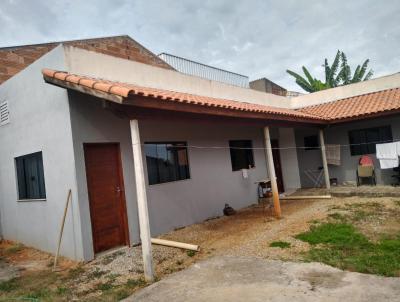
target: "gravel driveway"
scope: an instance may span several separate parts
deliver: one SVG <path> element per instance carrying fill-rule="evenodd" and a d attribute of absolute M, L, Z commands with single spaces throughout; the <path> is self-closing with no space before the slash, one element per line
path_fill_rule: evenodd
<path fill-rule="evenodd" d="M 247 302 L 260 301 L 322 301 L 326 302 L 335 301 L 350 301 L 354 302 L 363 301 L 400 301 L 400 278 L 388 278 L 343 271 L 318 263 L 298 263 L 267 260 L 256 258 L 219 256 L 200 262 L 183 271 L 176 273 L 138 292 L 124 301 L 146 302 L 157 301 L 172 301 L 176 302 L 185 301 L 243 301 Z"/>

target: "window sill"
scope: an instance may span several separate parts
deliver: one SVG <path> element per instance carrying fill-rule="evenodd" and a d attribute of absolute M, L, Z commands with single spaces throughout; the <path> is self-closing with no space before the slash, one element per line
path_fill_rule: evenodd
<path fill-rule="evenodd" d="M 148 186 L 149 188 L 165 185 L 178 183 L 190 181 L 191 179 L 192 178 L 188 178 L 186 179 L 178 180 L 166 182 L 154 184 L 148 184 Z"/>
<path fill-rule="evenodd" d="M 255 170 L 256 168 L 254 165 L 253 167 L 240 169 L 238 170 L 232 170 L 232 172 L 241 172 L 243 170 Z"/>
<path fill-rule="evenodd" d="M 18 199 L 17 202 L 42 202 L 47 201 L 47 199 Z"/>

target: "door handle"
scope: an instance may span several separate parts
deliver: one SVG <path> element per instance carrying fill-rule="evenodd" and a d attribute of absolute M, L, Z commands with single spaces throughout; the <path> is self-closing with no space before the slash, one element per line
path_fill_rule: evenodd
<path fill-rule="evenodd" d="M 122 191 L 120 187 L 118 185 L 116 188 L 116 191 L 118 194 Z"/>

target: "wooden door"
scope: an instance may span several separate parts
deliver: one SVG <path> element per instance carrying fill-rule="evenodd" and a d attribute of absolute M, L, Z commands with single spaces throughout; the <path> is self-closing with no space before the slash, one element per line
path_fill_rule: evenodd
<path fill-rule="evenodd" d="M 90 208 L 94 252 L 97 253 L 115 247 L 129 244 L 129 240 L 125 198 L 119 144 L 115 143 L 105 143 L 103 144 L 84 144 L 85 159 L 88 191 Z"/>
<path fill-rule="evenodd" d="M 282 172 L 281 162 L 280 155 L 280 150 L 278 149 L 273 149 L 275 148 L 279 148 L 279 144 L 278 140 L 271 140 L 271 147 L 273 148 L 272 151 L 274 162 L 275 171 L 277 179 L 277 184 L 279 193 L 285 192 L 284 191 L 283 179 Z"/>

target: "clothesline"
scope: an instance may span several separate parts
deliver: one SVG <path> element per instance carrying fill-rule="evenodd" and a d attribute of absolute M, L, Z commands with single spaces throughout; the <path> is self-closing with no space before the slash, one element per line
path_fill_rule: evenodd
<path fill-rule="evenodd" d="M 269 148 L 265 147 L 240 147 L 218 146 L 208 146 L 192 145 L 188 145 L 182 146 L 184 145 L 175 146 L 171 145 L 170 148 L 181 148 L 183 147 L 197 149 L 226 149 L 249 150 L 266 150 Z M 366 143 L 348 144 L 335 144 L 334 145 L 338 146 L 341 148 L 356 146 L 376 144 L 390 143 L 395 142 L 400 142 L 400 140 L 394 140 L 390 141 L 378 141 Z M 280 150 L 301 149 L 321 149 L 321 146 L 310 147 L 302 146 L 293 146 L 289 147 L 273 147 L 270 149 L 275 150 Z M 147 145 L 158 145 L 161 143 L 153 143 L 155 144 L 149 143 L 140 144 L 144 146 Z M 325 144 L 327 145 L 325 146 L 329 146 L 333 144 Z M 170 143 L 165 143 L 166 146 Z"/>

